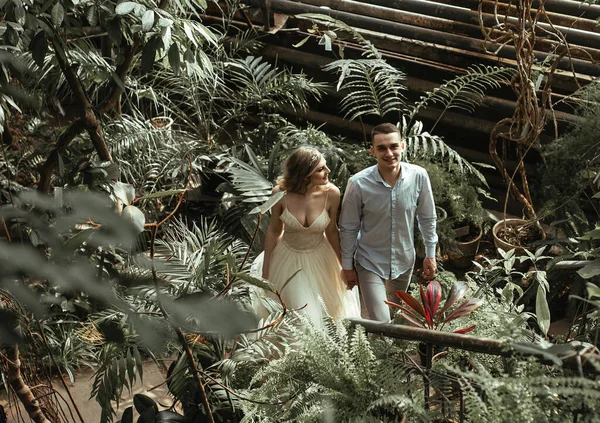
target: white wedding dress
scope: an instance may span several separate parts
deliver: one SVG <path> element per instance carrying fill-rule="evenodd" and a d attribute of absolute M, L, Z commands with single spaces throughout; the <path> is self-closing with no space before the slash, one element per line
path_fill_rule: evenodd
<path fill-rule="evenodd" d="M 357 287 L 348 290 L 341 277 L 342 269 L 335 252 L 323 233 L 331 221 L 325 206 L 321 213 L 309 227 L 303 226 L 294 215 L 285 208 L 280 217 L 285 225 L 283 235 L 273 250 L 269 270 L 269 280 L 280 293 L 287 309 L 301 309 L 297 311 L 309 317 L 315 327 L 323 327 L 324 307 L 329 315 L 336 319 L 352 317 L 360 317 L 360 301 Z M 262 253 L 253 266 L 255 272 L 262 268 Z M 283 285 L 299 270 L 299 271 L 282 290 Z"/>

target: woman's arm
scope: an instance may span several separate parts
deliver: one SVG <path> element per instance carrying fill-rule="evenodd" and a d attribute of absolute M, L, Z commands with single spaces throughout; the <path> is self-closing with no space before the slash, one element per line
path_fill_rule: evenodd
<path fill-rule="evenodd" d="M 268 279 L 269 275 L 268 273 L 272 252 L 282 234 L 284 225 L 280 218 L 281 214 L 283 211 L 283 199 L 275 204 L 271 210 L 271 216 L 265 239 L 264 248 L 264 258 L 262 272 L 262 278 Z M 279 187 L 274 187 L 272 194 L 275 194 L 280 191 Z"/>
<path fill-rule="evenodd" d="M 325 231 L 326 237 L 333 248 L 341 265 L 341 256 L 339 232 L 337 224 L 337 218 L 340 201 L 340 191 L 335 185 L 331 184 L 328 197 L 329 212 L 330 222 Z"/>

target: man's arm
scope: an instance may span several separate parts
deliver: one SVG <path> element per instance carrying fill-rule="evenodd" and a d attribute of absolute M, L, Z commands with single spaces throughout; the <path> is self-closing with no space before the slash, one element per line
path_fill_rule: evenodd
<path fill-rule="evenodd" d="M 426 279 L 430 279 L 434 278 L 437 270 L 436 259 L 435 260 L 438 237 L 436 231 L 436 216 L 434 200 L 430 181 L 427 173 L 424 169 L 423 174 L 423 179 L 416 212 L 418 224 L 424 243 L 426 257 L 423 263 L 423 275 Z"/>
<path fill-rule="evenodd" d="M 354 269 L 354 256 L 356 248 L 356 243 L 361 225 L 362 207 L 362 203 L 360 190 L 350 178 L 342 202 L 342 207 L 339 224 L 341 256 L 342 266 L 347 285 L 351 287 L 358 283 L 357 275 Z"/>

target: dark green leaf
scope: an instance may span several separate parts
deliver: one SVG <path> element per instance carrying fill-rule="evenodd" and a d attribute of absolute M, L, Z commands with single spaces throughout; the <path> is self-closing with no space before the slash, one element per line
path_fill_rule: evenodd
<path fill-rule="evenodd" d="M 57 28 L 61 26 L 64 19 L 64 13 L 65 15 L 64 9 L 61 3 L 57 2 L 52 9 L 51 14 L 52 21 L 53 25 Z"/>
<path fill-rule="evenodd" d="M 110 20 L 107 27 L 107 30 L 109 37 L 117 46 L 121 44 L 122 38 L 123 37 L 121 29 L 120 22 L 119 18 L 115 18 L 111 20 Z"/>
<path fill-rule="evenodd" d="M 158 47 L 158 40 L 156 37 L 152 37 L 146 44 L 143 49 L 142 56 L 142 62 L 141 69 L 143 74 L 149 73 L 152 69 L 153 65 L 155 61 L 156 54 Z"/>
<path fill-rule="evenodd" d="M 30 47 L 32 54 L 33 59 L 38 66 L 41 67 L 43 66 L 45 57 L 48 50 L 48 42 L 44 31 L 40 31 L 33 37 L 30 43 Z"/>
<path fill-rule="evenodd" d="M 154 423 L 190 423 L 191 421 L 189 418 L 168 410 L 165 410 L 160 412 L 155 416 Z"/>
<path fill-rule="evenodd" d="M 121 423 L 133 423 L 133 408 L 132 406 L 128 406 L 123 413 L 121 420 Z"/>
<path fill-rule="evenodd" d="M 156 414 L 157 414 L 155 410 L 151 408 L 148 409 L 144 411 L 145 412 L 140 413 L 140 417 L 138 418 L 137 423 L 154 423 Z"/>
<path fill-rule="evenodd" d="M 153 399 L 146 395 L 142 394 L 135 394 L 133 399 L 134 405 L 139 414 L 142 414 L 148 410 L 154 410 L 153 417 L 158 413 L 158 407 L 156 403 Z"/>
<path fill-rule="evenodd" d="M 168 55 L 169 62 L 173 71 L 176 75 L 178 75 L 180 68 L 181 63 L 180 65 L 181 60 L 180 55 L 178 44 L 176 42 L 171 45 L 171 46 L 169 50 Z"/>
<path fill-rule="evenodd" d="M 105 320 L 98 323 L 97 327 L 102 335 L 107 342 L 114 342 L 120 344 L 125 342 L 125 336 L 122 328 L 114 321 Z"/>
<path fill-rule="evenodd" d="M 97 26 L 98 24 L 98 15 L 96 6 L 93 4 L 87 8 L 86 15 L 86 17 L 90 26 Z"/>
<path fill-rule="evenodd" d="M 93 228 L 85 229 L 79 232 L 70 238 L 63 244 L 63 248 L 67 251 L 73 251 L 83 244 L 85 242 L 89 240 L 89 239 L 95 231 L 94 227 Z"/>

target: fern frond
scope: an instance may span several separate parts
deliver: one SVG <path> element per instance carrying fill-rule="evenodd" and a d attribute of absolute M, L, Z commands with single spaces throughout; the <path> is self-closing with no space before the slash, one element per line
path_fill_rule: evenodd
<path fill-rule="evenodd" d="M 487 90 L 500 88 L 504 84 L 508 84 L 516 71 L 511 68 L 507 68 L 492 66 L 475 65 L 467 69 L 467 73 L 444 83 L 442 85 L 427 93 L 414 105 L 409 116 L 410 122 L 421 109 L 432 103 L 442 106 L 444 110 L 457 109 L 472 113 L 484 99 Z"/>
<path fill-rule="evenodd" d="M 338 73 L 337 91 L 344 90 L 348 92 L 340 103 L 340 108 L 351 121 L 361 116 L 371 114 L 383 116 L 390 112 L 395 112 L 405 107 L 404 97 L 401 92 L 407 89 L 401 82 L 405 79 L 405 74 L 381 59 L 361 59 L 357 60 L 343 59 L 332 62 L 323 68 L 325 71 Z"/>
<path fill-rule="evenodd" d="M 398 123 L 402 139 L 406 144 L 406 155 L 409 157 L 422 157 L 427 156 L 434 157 L 438 157 L 443 160 L 445 159 L 449 167 L 453 167 L 460 171 L 473 174 L 484 186 L 488 186 L 487 182 L 483 174 L 457 152 L 445 143 L 441 137 L 423 131 L 423 125 L 421 121 L 415 121 L 410 127 L 407 118 L 403 116 L 402 121 Z"/>

